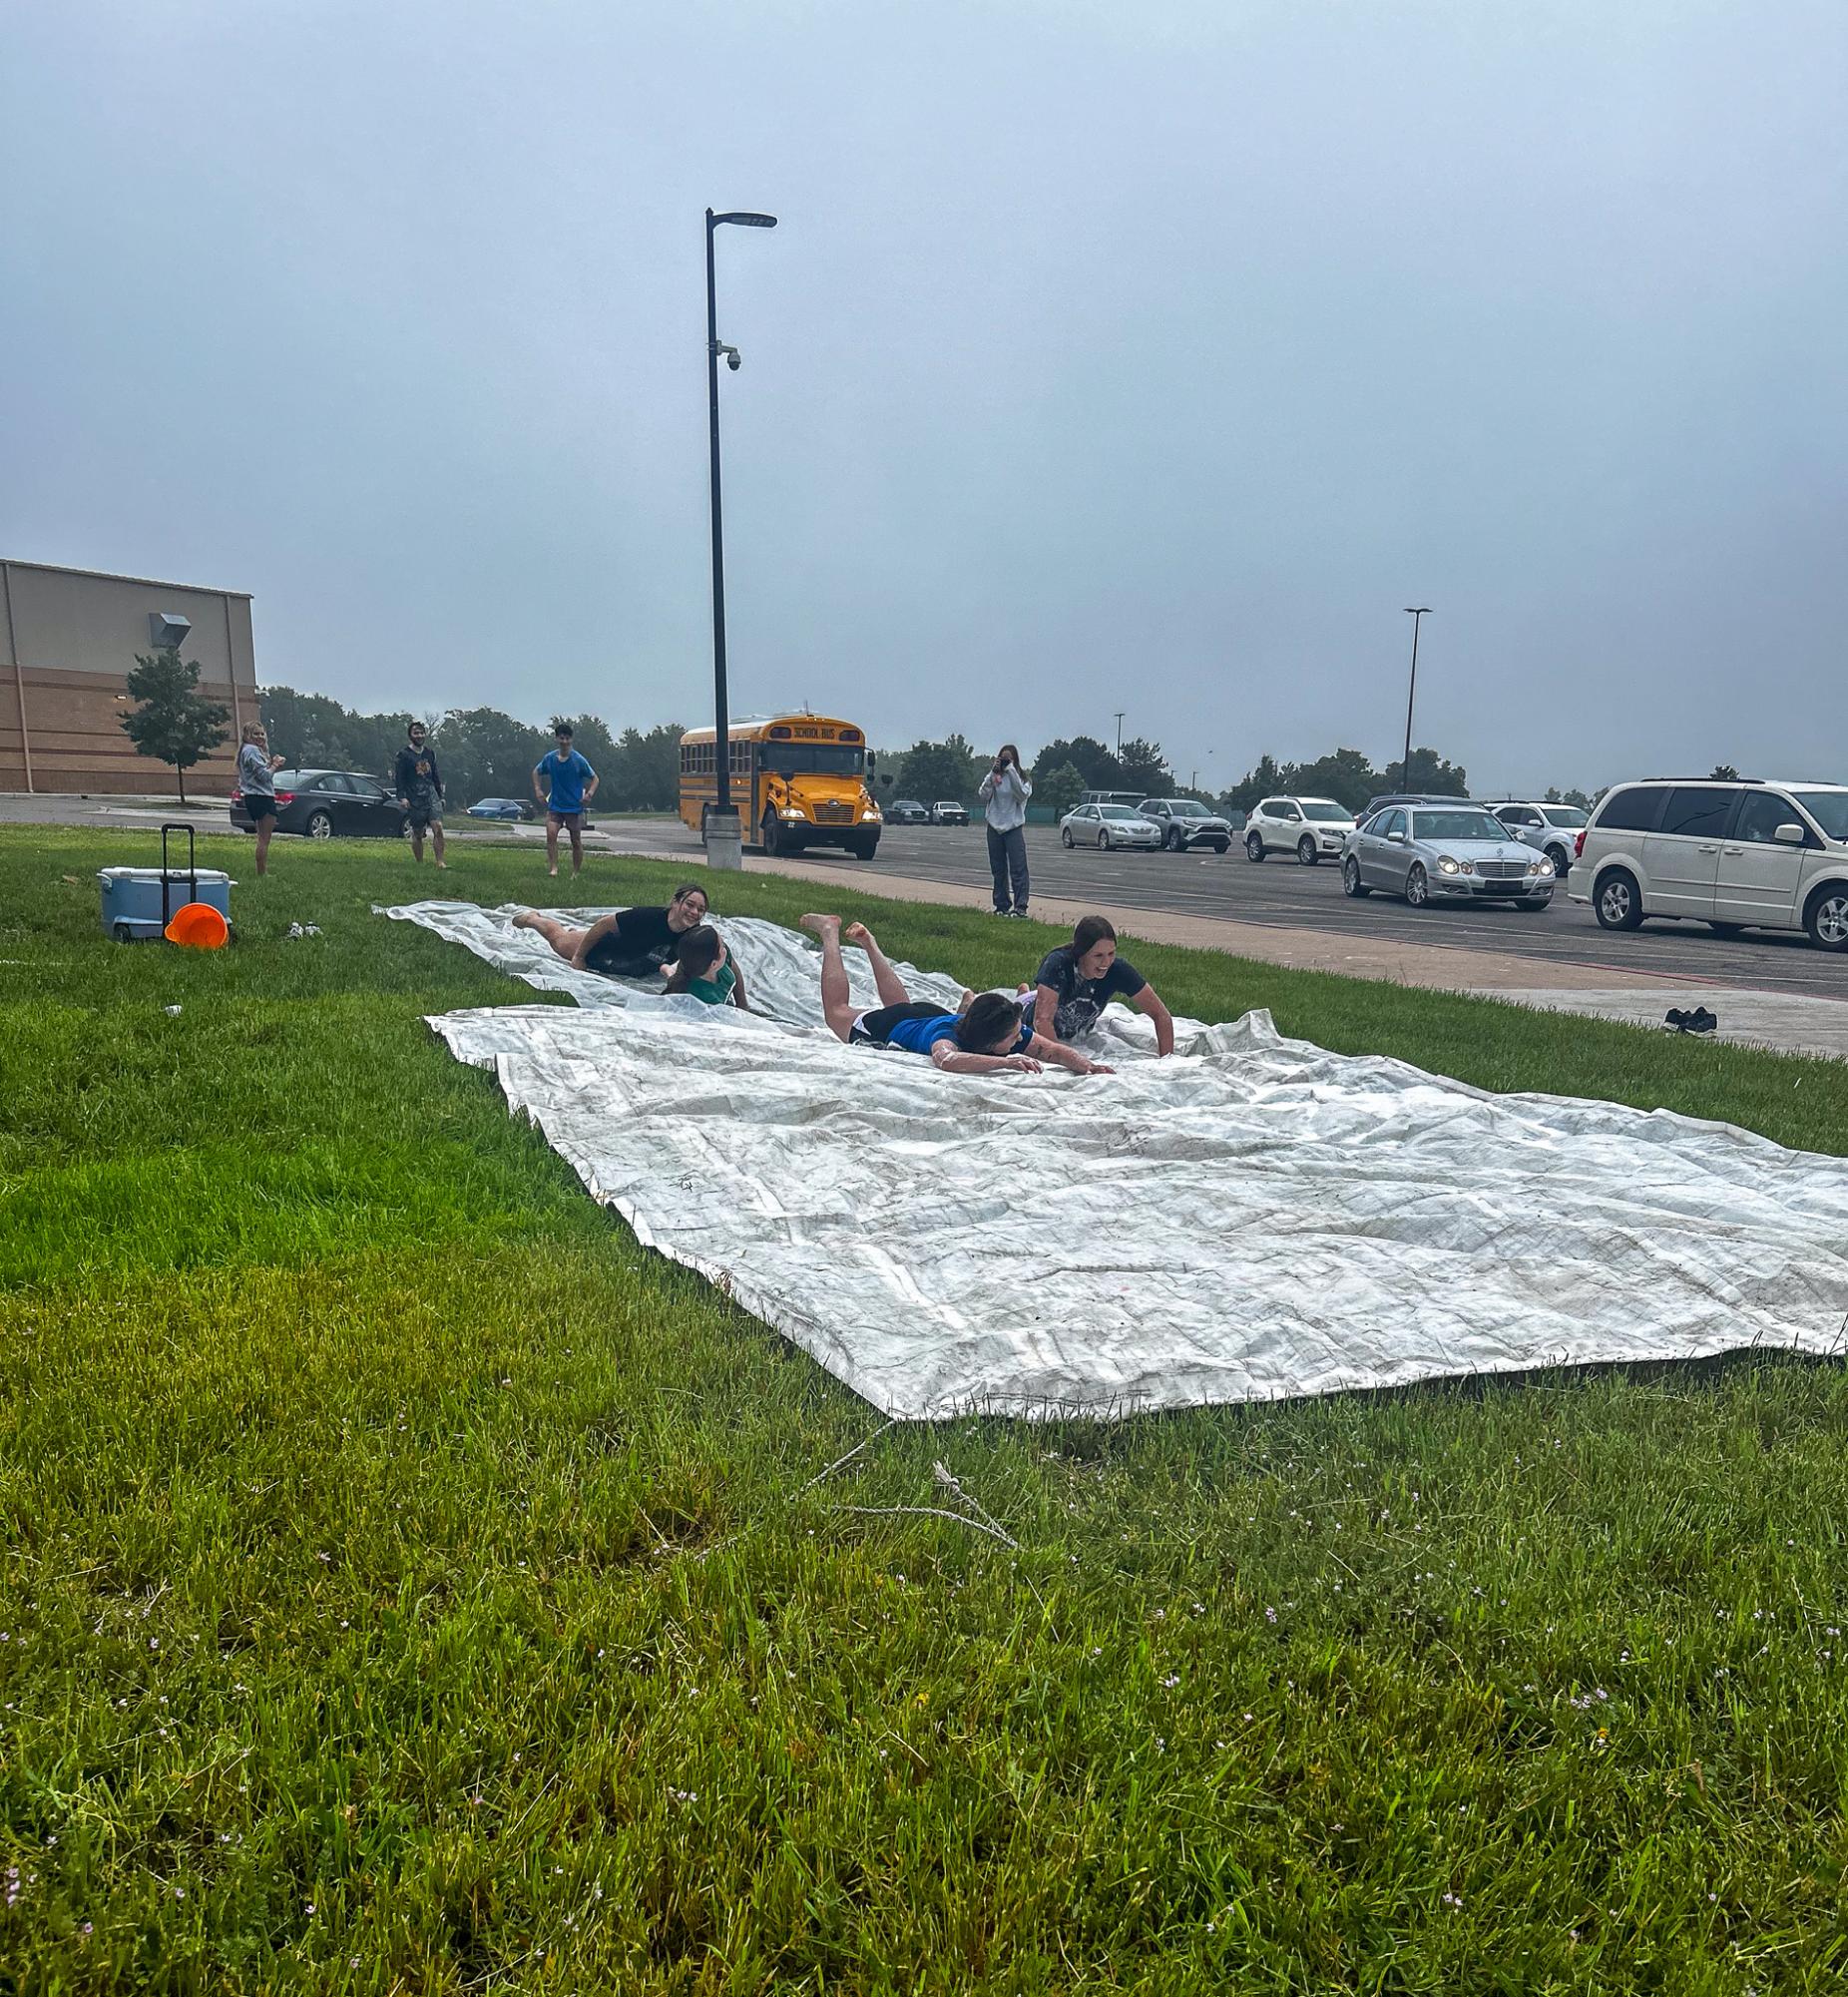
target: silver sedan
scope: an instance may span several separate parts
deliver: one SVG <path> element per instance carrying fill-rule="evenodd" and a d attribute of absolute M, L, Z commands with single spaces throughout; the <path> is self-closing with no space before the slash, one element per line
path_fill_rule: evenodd
<path fill-rule="evenodd" d="M 1164 837 L 1160 827 L 1124 804 L 1091 803 L 1078 806 L 1061 820 L 1061 842 L 1068 848 L 1081 844 L 1092 844 L 1107 850 L 1118 847 L 1158 850 Z"/>
<path fill-rule="evenodd" d="M 1342 858 L 1343 889 L 1348 896 L 1361 899 L 1377 889 L 1400 895 L 1415 908 L 1437 901 L 1510 901 L 1521 909 L 1536 911 L 1549 907 L 1556 883 L 1551 860 L 1518 841 L 1496 817 L 1477 806 L 1397 806 L 1383 809 L 1347 835 Z"/>

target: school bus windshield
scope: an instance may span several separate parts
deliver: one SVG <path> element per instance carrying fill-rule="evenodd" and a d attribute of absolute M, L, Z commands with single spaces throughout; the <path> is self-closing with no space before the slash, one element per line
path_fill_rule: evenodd
<path fill-rule="evenodd" d="M 783 776 L 806 774 L 860 775 L 864 768 L 864 750 L 857 747 L 800 743 L 764 742 L 759 751 L 761 766 L 765 771 Z"/>

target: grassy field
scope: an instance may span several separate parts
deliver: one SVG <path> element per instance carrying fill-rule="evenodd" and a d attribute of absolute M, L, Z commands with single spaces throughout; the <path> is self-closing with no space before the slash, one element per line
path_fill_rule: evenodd
<path fill-rule="evenodd" d="M 711 1289 L 650 1255 L 419 1022 L 426 1011 L 533 998 L 461 951 L 367 912 L 378 898 L 563 899 L 530 850 L 459 845 L 446 877 L 389 848 L 278 843 L 273 874 L 237 888 L 238 946 L 214 958 L 107 943 L 96 924 L 95 866 L 145 855 L 147 840 L 11 829 L 0 851 L 0 1988 L 24 1991 L 1836 1992 L 1846 1968 L 1843 1789 L 1848 1767 L 1848 1388 L 1841 1368 L 1758 1359 L 1083 1425 L 892 1428 Z M 1210 1019 L 1268 1004 L 1284 1029 L 1341 1049 L 1389 1052 L 1493 1088 L 1546 1087 L 1725 1118 L 1810 1149 L 1848 1150 L 1848 1070 L 1161 947 L 1136 948 L 1174 1007 Z M 863 903 L 890 951 L 985 982 L 1024 973 L 1052 933 L 942 908 Z M 842 1510 L 938 1504 L 940 1459 L 1020 1545 L 949 1522 Z M 595 859 L 583 900 L 658 899 L 678 869 Z M 725 881 L 720 911 L 792 916 L 815 892 L 761 877 Z M 201 857 L 248 874 L 249 844 L 221 840 Z"/>

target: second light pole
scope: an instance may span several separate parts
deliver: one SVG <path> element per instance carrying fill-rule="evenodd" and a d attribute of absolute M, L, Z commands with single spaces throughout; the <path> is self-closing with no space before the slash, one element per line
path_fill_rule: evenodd
<path fill-rule="evenodd" d="M 1430 614 L 1430 607 L 1405 607 L 1406 613 L 1414 616 L 1414 635 L 1412 651 L 1401 789 L 1410 792 L 1410 758 L 1412 746 L 1413 708 L 1415 697 L 1418 640 L 1423 615 Z"/>
<path fill-rule="evenodd" d="M 715 799 L 704 815 L 707 865 L 732 871 L 741 867 L 741 836 L 737 813 L 730 796 L 728 715 L 723 577 L 721 486 L 717 366 L 721 352 L 734 372 L 741 365 L 737 348 L 719 343 L 716 332 L 714 231 L 725 224 L 762 229 L 775 228 L 776 217 L 752 212 L 715 213 L 705 210 L 705 271 L 706 275 L 715 731 L 714 749 Z"/>

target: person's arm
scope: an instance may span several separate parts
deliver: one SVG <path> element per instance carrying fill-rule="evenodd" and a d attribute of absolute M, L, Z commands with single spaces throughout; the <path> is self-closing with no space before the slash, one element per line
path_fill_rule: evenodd
<path fill-rule="evenodd" d="M 1011 763 L 1007 773 L 1022 802 L 1031 796 L 1033 786 L 1018 763 Z"/>
<path fill-rule="evenodd" d="M 613 913 L 597 919 L 588 929 L 581 932 L 571 960 L 575 968 L 585 968 L 589 954 L 603 940 L 620 930 L 620 915 Z"/>
<path fill-rule="evenodd" d="M 1006 1070 L 1017 1070 L 1036 1073 L 1041 1071 L 1042 1062 L 1026 1053 L 1001 1056 L 976 1054 L 962 1051 L 951 1037 L 946 1036 L 932 1045 L 931 1056 L 934 1065 L 948 1073 L 974 1075 Z"/>
<path fill-rule="evenodd" d="M 587 807 L 595 795 L 600 781 L 598 774 L 585 758 L 585 768 L 588 774 L 587 784 L 583 794 L 583 802 Z"/>
<path fill-rule="evenodd" d="M 541 780 L 545 767 L 545 757 L 535 765 L 532 773 L 534 793 L 539 804 L 543 807 L 547 807 L 549 803 L 548 793 Z"/>
<path fill-rule="evenodd" d="M 744 975 L 735 958 L 731 956 L 730 961 L 734 976 L 734 985 L 731 995 L 730 1002 L 735 1008 L 746 1012 L 750 1011 Z"/>
<path fill-rule="evenodd" d="M 1057 1041 L 1056 1020 L 1058 993 L 1054 986 L 1039 984 L 1036 990 L 1032 1024 L 1035 1035 L 1050 1041 Z"/>
<path fill-rule="evenodd" d="M 1103 1064 L 1092 1061 L 1076 1049 L 1056 1040 L 1046 1038 L 1036 1033 L 1030 1041 L 1026 1056 L 1035 1058 L 1036 1062 L 1051 1062 L 1079 1075 L 1111 1074 L 1115 1071 Z"/>
<path fill-rule="evenodd" d="M 437 760 L 432 752 L 429 758 L 432 784 L 438 798 L 446 802 L 446 791 Z"/>
<path fill-rule="evenodd" d="M 408 809 L 409 778 L 407 774 L 407 750 L 401 748 L 397 752 L 394 767 L 394 789 L 399 807 Z"/>
<path fill-rule="evenodd" d="M 998 779 L 998 773 L 992 766 L 978 786 L 978 799 L 985 803 L 993 796 Z"/>
<path fill-rule="evenodd" d="M 1152 1019 L 1155 1025 L 1158 1056 L 1165 1057 L 1174 1052 L 1174 1027 L 1171 1015 L 1151 984 L 1145 984 L 1133 1001 L 1139 1010 Z"/>

